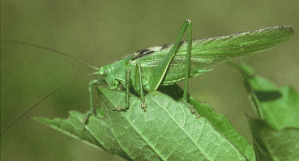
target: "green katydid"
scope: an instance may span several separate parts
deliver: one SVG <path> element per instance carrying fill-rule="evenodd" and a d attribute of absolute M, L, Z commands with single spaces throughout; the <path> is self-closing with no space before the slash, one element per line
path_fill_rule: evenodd
<path fill-rule="evenodd" d="M 121 111 L 126 111 L 129 107 L 129 92 L 130 87 L 133 87 L 134 91 L 140 95 L 141 103 L 141 108 L 145 110 L 147 105 L 144 99 L 144 91 L 155 91 L 160 86 L 165 86 L 170 85 L 185 79 L 183 101 L 187 103 L 188 102 L 187 98 L 188 81 L 189 77 L 199 75 L 208 71 L 210 66 L 234 59 L 235 58 L 269 49 L 289 40 L 293 36 L 294 31 L 291 27 L 283 26 L 272 27 L 251 31 L 203 39 L 192 40 L 192 25 L 189 19 L 185 20 L 181 30 L 174 44 L 169 44 L 143 49 L 131 54 L 126 55 L 123 59 L 108 65 L 98 68 L 96 74 L 104 76 L 104 79 L 93 80 L 89 82 L 90 108 L 83 122 L 86 123 L 90 115 L 94 113 L 92 93 L 92 87 L 104 83 L 108 84 L 109 88 L 114 89 L 120 89 L 120 85 L 121 83 L 126 90 L 125 105 L 120 105 L 114 110 Z M 187 41 L 181 41 L 182 37 L 188 27 L 188 37 Z M 57 52 L 57 51 L 42 46 L 41 48 Z M 59 52 L 60 54 L 65 55 L 64 53 Z M 37 47 L 36 45 L 30 45 Z M 193 112 L 191 107 L 191 112 Z"/>
<path fill-rule="evenodd" d="M 146 103 L 144 100 L 143 90 L 148 91 L 154 91 L 160 86 L 170 85 L 185 79 L 185 84 L 184 88 L 183 101 L 188 102 L 187 98 L 188 82 L 189 77 L 195 76 L 209 71 L 206 67 L 233 59 L 234 58 L 246 55 L 268 49 L 278 45 L 290 39 L 294 33 L 294 30 L 290 27 L 280 26 L 261 29 L 223 36 L 204 39 L 192 40 L 192 26 L 191 21 L 187 19 L 184 23 L 177 39 L 175 43 L 143 49 L 128 55 L 120 61 L 102 67 L 98 69 L 98 74 L 105 76 L 104 80 L 92 80 L 89 85 L 90 97 L 90 104 L 91 108 L 86 117 L 86 120 L 93 111 L 93 107 L 91 87 L 102 82 L 106 82 L 111 89 L 118 89 L 121 83 L 126 89 L 126 104 L 122 107 L 120 104 L 116 110 L 125 111 L 129 106 L 129 88 L 131 84 L 135 91 L 140 94 L 141 106 L 145 111 Z M 188 41 L 181 41 L 182 37 L 188 27 Z"/>

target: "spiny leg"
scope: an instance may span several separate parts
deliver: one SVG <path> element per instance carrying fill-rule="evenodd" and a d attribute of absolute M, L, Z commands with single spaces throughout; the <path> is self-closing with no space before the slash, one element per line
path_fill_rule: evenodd
<path fill-rule="evenodd" d="M 161 83 L 165 75 L 167 70 L 178 50 L 183 42 L 181 42 L 181 40 L 187 28 L 191 22 L 189 19 L 186 19 L 183 25 L 179 35 L 177 39 L 171 49 L 166 55 L 163 59 L 163 60 L 158 63 L 158 64 L 154 69 L 152 74 L 149 79 L 149 82 L 150 90 L 157 90 L 157 89 Z M 191 29 L 190 27 L 189 29 Z M 190 47 L 191 49 L 191 46 Z"/>
<path fill-rule="evenodd" d="M 187 71 L 186 69 L 185 84 L 183 98 L 183 102 L 185 102 L 189 107 L 191 111 L 191 113 L 196 113 L 196 116 L 199 117 L 192 105 L 191 106 L 188 102 L 188 81 L 190 74 L 191 53 L 192 43 L 192 25 L 190 20 L 186 19 L 183 25 L 179 35 L 176 41 L 169 52 L 162 61 L 160 61 L 158 65 L 155 68 L 152 75 L 151 76 L 149 81 L 149 85 L 151 90 L 155 90 L 158 88 L 162 81 L 164 77 L 169 66 L 173 60 L 174 57 L 179 49 L 181 44 L 182 44 L 181 40 L 188 26 L 188 41 L 187 48 L 186 61 L 186 65 Z"/>
<path fill-rule="evenodd" d="M 188 82 L 190 75 L 190 71 L 191 57 L 192 41 L 192 24 L 190 20 L 189 19 L 188 34 L 187 46 L 186 63 L 186 72 L 184 88 L 183 98 L 183 102 L 187 103 L 189 107 L 192 114 L 195 114 L 198 119 L 199 115 L 191 104 L 188 103 L 189 102 L 188 95 L 188 86 L 189 80 Z"/>
<path fill-rule="evenodd" d="M 93 100 L 92 87 L 96 86 L 97 85 L 102 84 L 106 82 L 104 79 L 99 79 L 95 80 L 91 80 L 88 86 L 89 93 L 90 99 L 90 109 L 87 113 L 82 121 L 83 125 L 84 123 L 84 129 L 85 127 L 85 126 L 88 122 L 89 117 L 93 114 L 95 114 L 95 111 L 93 105 Z"/>
<path fill-rule="evenodd" d="M 125 104 L 123 108 L 121 105 L 116 106 L 118 107 L 117 108 L 113 108 L 114 111 L 127 111 L 125 110 L 129 109 L 130 103 L 129 105 L 130 97 L 130 80 L 131 70 L 128 68 L 127 67 L 126 74 L 126 83 L 125 81 L 126 95 Z"/>
<path fill-rule="evenodd" d="M 192 40 L 192 25 L 191 21 L 189 21 L 188 32 L 187 48 L 186 61 L 186 70 L 184 89 L 183 100 L 184 102 L 188 102 L 188 82 L 190 74 L 190 70 L 191 56 Z"/>

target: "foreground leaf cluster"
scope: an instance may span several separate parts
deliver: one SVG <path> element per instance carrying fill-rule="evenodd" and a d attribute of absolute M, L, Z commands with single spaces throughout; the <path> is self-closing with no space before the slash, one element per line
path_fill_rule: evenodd
<path fill-rule="evenodd" d="M 145 99 L 148 105 L 146 113 L 140 107 L 140 99 L 131 93 L 130 98 L 130 108 L 125 112 L 112 111 L 119 105 L 124 104 L 125 92 L 98 87 L 98 92 L 100 97 L 101 107 L 97 112 L 96 116 L 92 115 L 89 120 L 84 131 L 82 121 L 85 115 L 75 111 L 70 111 L 70 116 L 66 119 L 55 118 L 57 119 L 35 118 L 35 119 L 52 127 L 68 135 L 128 160 L 295 160 L 299 158 L 299 119 L 299 98 L 295 91 L 290 87 L 284 87 L 280 90 L 268 81 L 255 75 L 251 68 L 245 65 L 239 66 L 233 65 L 246 75 L 246 85 L 254 108 L 257 112 L 257 117 L 249 117 L 254 143 L 252 146 L 242 135 L 237 132 L 227 118 L 221 114 L 215 113 L 209 105 L 200 102 L 189 96 L 190 102 L 201 116 L 197 119 L 195 115 L 191 114 L 188 104 L 178 101 L 181 97 L 182 91 L 178 86 L 163 87 L 158 91 L 150 92 L 146 95 Z"/>

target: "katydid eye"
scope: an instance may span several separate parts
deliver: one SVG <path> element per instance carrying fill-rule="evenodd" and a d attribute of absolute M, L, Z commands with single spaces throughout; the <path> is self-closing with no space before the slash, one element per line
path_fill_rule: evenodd
<path fill-rule="evenodd" d="M 106 70 L 104 70 L 103 75 L 106 76 L 108 75 L 108 71 Z"/>

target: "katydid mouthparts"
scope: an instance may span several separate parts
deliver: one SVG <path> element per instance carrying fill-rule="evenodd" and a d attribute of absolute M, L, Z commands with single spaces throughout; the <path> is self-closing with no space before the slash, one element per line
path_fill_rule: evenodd
<path fill-rule="evenodd" d="M 290 27 L 286 26 L 280 26 L 272 27 L 226 35 L 202 39 L 192 40 L 192 24 L 190 20 L 186 18 L 175 43 L 152 47 L 139 50 L 133 54 L 128 54 L 119 61 L 97 68 L 75 59 L 61 52 L 49 48 L 36 45 L 13 40 L 14 41 L 4 41 L 0 43 L 12 43 L 40 48 L 58 53 L 97 70 L 94 74 L 102 75 L 105 78 L 90 81 L 89 85 L 90 105 L 90 109 L 87 113 L 85 118 L 83 124 L 87 124 L 89 116 L 94 113 L 92 91 L 93 87 L 105 83 L 112 89 L 116 89 L 121 90 L 121 85 L 126 89 L 125 105 L 119 105 L 113 110 L 120 111 L 125 111 L 129 108 L 130 96 L 129 98 L 130 88 L 140 95 L 141 107 L 144 111 L 147 107 L 144 96 L 144 91 L 155 91 L 160 86 L 164 86 L 171 85 L 184 79 L 185 81 L 183 98 L 183 102 L 188 103 L 188 78 L 202 74 L 206 72 L 211 71 L 210 66 L 234 59 L 243 56 L 248 55 L 269 49 L 279 45 L 291 39 L 294 34 L 294 30 Z M 33 106 L 5 129 L 1 133 L 1 135 L 26 114 L 48 97 L 65 86 L 77 80 L 76 79 L 56 89 Z M 180 41 L 188 28 L 187 41 Z M 192 113 L 195 113 L 194 109 L 189 105 Z"/>

